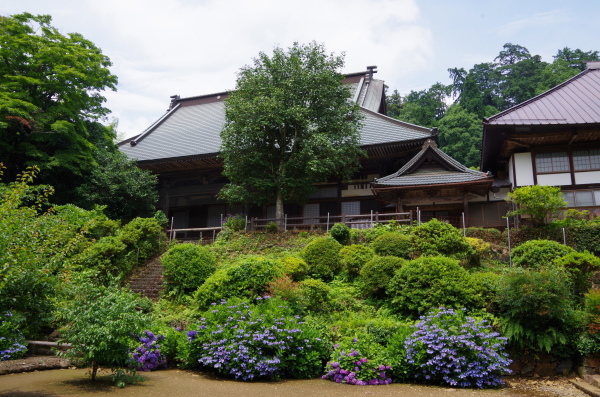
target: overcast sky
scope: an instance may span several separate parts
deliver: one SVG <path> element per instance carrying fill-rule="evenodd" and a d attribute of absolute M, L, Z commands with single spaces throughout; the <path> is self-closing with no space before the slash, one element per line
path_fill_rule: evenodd
<path fill-rule="evenodd" d="M 345 73 L 364 71 L 368 65 L 378 65 L 376 78 L 384 80 L 389 87 L 405 94 L 413 90 L 426 89 L 436 82 L 450 84 L 447 69 L 453 67 L 471 68 L 475 63 L 492 61 L 507 42 L 522 45 L 549 63 L 560 47 L 580 48 L 585 51 L 600 50 L 596 24 L 600 17 L 600 1 L 594 0 L 342 0 L 96 0 L 2 0 L 0 14 L 7 15 L 23 12 L 52 15 L 54 24 L 63 34 L 78 32 L 101 48 L 113 63 L 112 71 L 119 78 L 118 91 L 105 93 L 108 107 L 119 121 L 119 130 L 124 138 L 139 134 L 164 113 L 172 95 L 193 96 L 225 91 L 235 87 L 236 72 L 263 51 L 269 54 L 275 46 L 287 48 L 294 42 L 307 43 L 313 40 L 324 44 L 329 52 L 346 54 Z"/>

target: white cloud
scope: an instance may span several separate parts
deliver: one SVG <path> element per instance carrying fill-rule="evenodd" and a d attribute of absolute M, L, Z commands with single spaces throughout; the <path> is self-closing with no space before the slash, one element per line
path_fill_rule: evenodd
<path fill-rule="evenodd" d="M 557 9 L 550 11 L 539 13 L 505 24 L 498 29 L 498 35 L 505 37 L 510 37 L 519 33 L 525 29 L 534 28 L 539 29 L 540 27 L 547 26 L 558 25 L 564 22 L 568 19 L 566 15 L 566 10 L 562 9 Z"/>

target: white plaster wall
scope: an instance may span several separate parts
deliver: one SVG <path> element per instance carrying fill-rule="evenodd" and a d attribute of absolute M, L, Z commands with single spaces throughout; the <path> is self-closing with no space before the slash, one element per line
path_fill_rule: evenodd
<path fill-rule="evenodd" d="M 587 172 L 576 172 L 575 175 L 575 180 L 576 184 L 587 184 L 600 183 L 600 171 L 591 171 Z"/>
<path fill-rule="evenodd" d="M 514 173 L 513 170 L 514 166 L 513 157 L 511 156 L 508 163 L 508 178 L 514 187 L 516 184 L 513 177 Z"/>
<path fill-rule="evenodd" d="M 514 159 L 514 165 L 516 172 L 516 181 L 511 181 L 515 187 L 521 186 L 525 186 L 534 185 L 533 170 L 532 159 L 530 151 L 523 153 L 516 153 L 513 155 Z M 539 178 L 538 181 L 539 184 Z"/>
<path fill-rule="evenodd" d="M 547 174 L 537 175 L 537 179 L 538 185 L 560 186 L 565 185 L 572 185 L 570 173 L 559 173 L 557 174 Z"/>

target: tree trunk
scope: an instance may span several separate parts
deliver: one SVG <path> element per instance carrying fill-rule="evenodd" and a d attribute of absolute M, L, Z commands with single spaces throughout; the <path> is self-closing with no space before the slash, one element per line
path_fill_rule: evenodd
<path fill-rule="evenodd" d="M 91 380 L 94 381 L 95 381 L 98 368 L 98 365 L 96 361 L 93 361 L 92 363 Z"/>
<path fill-rule="evenodd" d="M 276 204 L 276 209 L 275 213 L 276 221 L 278 228 L 279 232 L 284 230 L 284 206 L 283 199 L 281 191 L 277 191 Z"/>

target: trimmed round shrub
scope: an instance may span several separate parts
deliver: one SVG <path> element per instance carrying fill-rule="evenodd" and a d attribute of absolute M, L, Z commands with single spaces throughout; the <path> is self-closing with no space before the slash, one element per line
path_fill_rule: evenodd
<path fill-rule="evenodd" d="M 206 308 L 212 303 L 218 302 L 223 299 L 227 299 L 233 297 L 247 297 L 252 298 L 265 294 L 268 290 L 269 283 L 284 275 L 283 265 L 278 261 L 268 260 L 261 257 L 249 257 L 226 267 L 219 269 L 204 282 L 195 292 L 194 297 L 197 302 L 200 309 Z"/>
<path fill-rule="evenodd" d="M 171 248 L 161 257 L 161 261 L 164 268 L 164 272 L 169 288 L 175 290 L 179 289 L 185 292 L 190 292 L 202 285 L 207 278 L 215 272 L 216 268 L 216 260 L 212 253 L 207 248 L 200 245 L 188 243 L 185 243 L 176 245 Z"/>
<path fill-rule="evenodd" d="M 362 287 L 363 291 L 366 295 L 378 297 L 383 297 L 385 293 L 389 283 L 394 276 L 395 272 L 403 266 L 407 261 L 398 257 L 390 256 L 385 256 L 381 257 L 375 257 L 363 266 L 360 272 L 362 283 Z"/>
<path fill-rule="evenodd" d="M 414 258 L 421 256 L 436 256 L 441 255 L 461 260 L 467 259 L 474 254 L 474 250 L 467 242 L 460 231 L 453 226 L 445 222 L 441 222 L 434 218 L 428 222 L 414 228 L 412 232 L 412 246 L 410 256 Z"/>
<path fill-rule="evenodd" d="M 392 307 L 400 313 L 417 317 L 427 312 L 432 308 L 442 306 L 456 308 L 465 307 L 470 309 L 481 308 L 483 304 L 476 284 L 468 272 L 460 266 L 458 260 L 439 256 L 437 257 L 423 257 L 406 263 L 397 271 L 389 283 L 387 292 L 392 298 Z"/>
<path fill-rule="evenodd" d="M 329 232 L 330 236 L 340 243 L 340 244 L 345 245 L 350 241 L 350 228 L 346 224 L 342 223 L 335 223 L 331 228 Z"/>
<path fill-rule="evenodd" d="M 571 248 L 555 241 L 547 240 L 530 240 L 516 247 L 512 252 L 512 256 L 513 264 L 520 267 L 534 269 L 539 269 L 552 264 L 555 260 L 575 251 Z"/>
<path fill-rule="evenodd" d="M 285 273 L 291 277 L 295 281 L 299 281 L 303 279 L 307 276 L 309 269 L 308 265 L 303 259 L 296 257 L 292 256 L 288 256 L 281 259 L 281 261 Z"/>
<path fill-rule="evenodd" d="M 334 239 L 330 237 L 321 237 L 313 240 L 302 249 L 300 256 L 305 260 L 309 267 L 309 275 L 313 277 L 328 281 L 332 279 L 334 275 L 338 274 L 340 269 L 339 255 L 342 245 Z"/>
<path fill-rule="evenodd" d="M 592 285 L 591 278 L 596 271 L 600 270 L 600 259 L 587 251 L 582 252 L 572 252 L 554 261 L 554 265 L 558 266 L 566 271 L 572 284 L 573 291 L 578 300 L 582 301 L 584 294 L 588 292 Z"/>
<path fill-rule="evenodd" d="M 575 324 L 575 313 L 573 309 L 573 296 L 570 290 L 568 278 L 564 271 L 557 268 L 536 270 L 518 268 L 514 268 L 503 276 L 500 283 L 496 301 L 503 335 L 509 338 L 510 343 L 522 349 L 527 348 L 537 351 L 556 351 L 557 347 L 563 347 L 567 346 L 575 328 L 582 324 Z"/>
<path fill-rule="evenodd" d="M 491 252 L 491 244 L 481 239 L 477 238 L 469 237 L 464 238 L 468 244 L 473 248 L 474 254 L 470 258 L 469 263 L 470 267 L 475 267 L 480 266 L 481 260 L 490 256 Z"/>
<path fill-rule="evenodd" d="M 394 256 L 402 258 L 408 258 L 408 254 L 411 248 L 412 242 L 410 236 L 396 232 L 386 232 L 375 239 L 370 245 L 375 253 L 381 256 Z"/>
<path fill-rule="evenodd" d="M 314 312 L 322 312 L 327 310 L 329 301 L 329 296 L 330 288 L 326 283 L 318 279 L 306 279 L 300 282 L 302 294 L 302 298 L 303 306 L 307 309 Z"/>
<path fill-rule="evenodd" d="M 343 272 L 349 276 L 349 278 L 353 278 L 358 275 L 364 264 L 374 258 L 375 254 L 371 248 L 356 244 L 343 247 L 339 253 L 340 259 L 340 263 Z"/>

